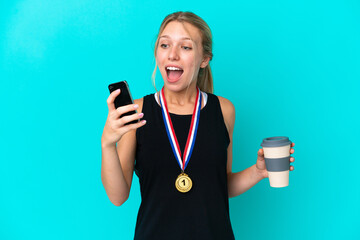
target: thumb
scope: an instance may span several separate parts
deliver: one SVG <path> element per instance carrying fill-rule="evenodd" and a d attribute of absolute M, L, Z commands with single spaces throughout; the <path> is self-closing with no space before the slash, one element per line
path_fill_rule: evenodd
<path fill-rule="evenodd" d="M 264 159 L 264 153 L 262 147 L 260 150 L 259 148 L 258 155 L 258 159 L 263 161 Z"/>

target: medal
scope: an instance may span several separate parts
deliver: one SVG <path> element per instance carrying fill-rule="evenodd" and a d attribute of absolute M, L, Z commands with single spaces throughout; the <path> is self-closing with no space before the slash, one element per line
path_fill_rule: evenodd
<path fill-rule="evenodd" d="M 178 191 L 184 193 L 189 192 L 192 187 L 192 181 L 188 175 L 184 173 L 181 173 L 177 178 L 175 182 L 175 185 Z"/>
<path fill-rule="evenodd" d="M 181 157 L 181 153 L 180 149 L 175 133 L 169 113 L 167 107 L 166 100 L 164 96 L 164 87 L 160 93 L 160 106 L 161 104 L 163 118 L 165 125 L 166 130 L 173 152 L 182 172 L 176 179 L 175 184 L 176 189 L 180 192 L 185 193 L 191 190 L 192 186 L 192 181 L 188 175 L 184 173 L 185 168 L 186 168 L 193 150 L 194 145 L 196 137 L 200 116 L 202 94 L 201 94 L 199 89 L 197 87 L 196 103 L 193 111 L 191 123 L 187 140 L 186 145 L 184 151 L 183 158 Z"/>

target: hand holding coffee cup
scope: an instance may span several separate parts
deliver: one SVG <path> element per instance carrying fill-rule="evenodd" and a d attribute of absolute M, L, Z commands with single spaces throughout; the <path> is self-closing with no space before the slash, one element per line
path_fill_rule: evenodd
<path fill-rule="evenodd" d="M 258 160 L 256 166 L 257 171 L 264 177 L 269 177 L 270 185 L 272 187 L 285 187 L 289 185 L 289 171 L 293 171 L 295 167 L 290 166 L 290 162 L 294 162 L 295 159 L 289 155 L 295 152 L 293 148 L 295 144 L 290 141 L 288 137 L 272 137 L 264 139 L 261 145 L 263 148 L 258 151 Z"/>

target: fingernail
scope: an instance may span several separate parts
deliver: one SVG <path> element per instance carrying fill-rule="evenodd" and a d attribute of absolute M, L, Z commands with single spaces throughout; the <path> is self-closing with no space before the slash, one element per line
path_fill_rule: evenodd
<path fill-rule="evenodd" d="M 140 106 L 137 104 L 136 104 L 134 105 L 134 109 L 136 109 Z"/>
<path fill-rule="evenodd" d="M 118 90 L 115 90 L 115 92 L 120 92 L 120 89 L 116 89 Z"/>
<path fill-rule="evenodd" d="M 143 117 L 143 115 L 145 114 L 141 113 L 137 116 L 142 117 Z"/>
<path fill-rule="evenodd" d="M 146 123 L 146 120 L 143 120 L 140 122 L 145 123 Z"/>

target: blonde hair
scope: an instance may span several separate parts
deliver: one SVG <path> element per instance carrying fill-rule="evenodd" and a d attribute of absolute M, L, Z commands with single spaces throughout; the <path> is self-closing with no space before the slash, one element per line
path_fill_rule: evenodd
<path fill-rule="evenodd" d="M 154 54 L 156 59 L 156 54 L 158 47 L 159 37 L 165 28 L 167 24 L 171 22 L 171 21 L 186 22 L 194 26 L 199 29 L 202 40 L 203 55 L 211 60 L 213 56 L 212 51 L 212 36 L 210 28 L 204 20 L 195 14 L 191 12 L 186 12 L 178 11 L 180 12 L 175 12 L 166 16 L 161 24 L 155 45 Z M 204 68 L 200 68 L 197 79 L 197 85 L 201 90 L 206 92 L 213 93 L 213 79 L 210 64 L 209 64 Z M 157 68 L 157 64 L 156 62 L 152 77 L 153 84 L 156 90 L 155 77 Z"/>

